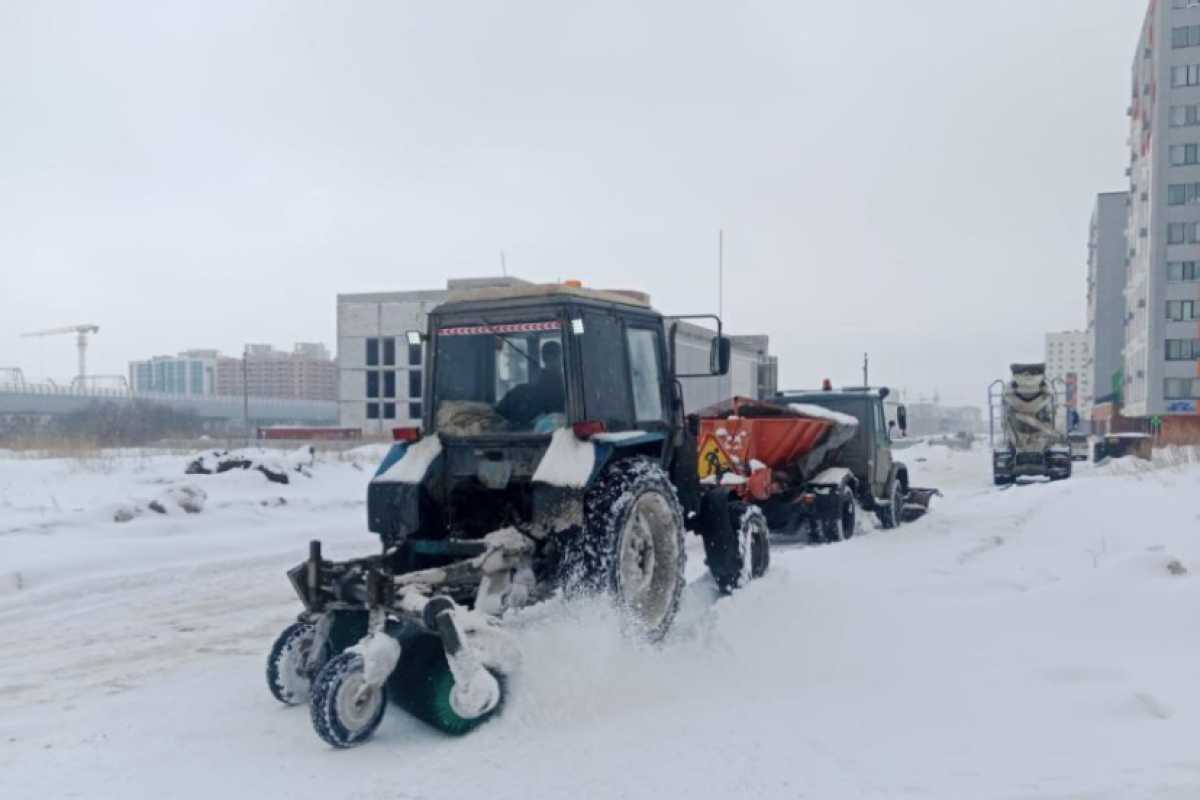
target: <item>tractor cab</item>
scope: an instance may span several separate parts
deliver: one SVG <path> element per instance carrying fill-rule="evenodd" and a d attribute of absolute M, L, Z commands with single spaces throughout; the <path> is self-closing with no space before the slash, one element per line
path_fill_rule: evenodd
<path fill-rule="evenodd" d="M 476 539 L 505 526 L 549 534 L 580 523 L 579 514 L 565 511 L 569 498 L 577 508 L 583 491 L 612 457 L 647 457 L 671 472 L 685 436 L 682 404 L 671 364 L 673 327 L 639 297 L 562 285 L 546 285 L 471 292 L 453 298 L 431 312 L 427 331 L 410 333 L 410 341 L 424 341 L 429 357 L 422 431 L 398 429 L 397 442 L 374 478 L 367 497 L 370 526 L 391 547 L 414 535 L 421 539 Z M 712 346 L 713 373 L 728 367 L 728 341 L 717 335 Z"/>

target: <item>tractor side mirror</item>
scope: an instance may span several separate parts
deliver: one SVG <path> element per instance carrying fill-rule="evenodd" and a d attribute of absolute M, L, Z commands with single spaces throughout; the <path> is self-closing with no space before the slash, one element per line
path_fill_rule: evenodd
<path fill-rule="evenodd" d="M 710 370 L 713 375 L 720 376 L 727 375 L 730 368 L 732 352 L 732 341 L 726 336 L 717 336 L 712 339 L 710 354 Z"/>
<path fill-rule="evenodd" d="M 906 407 L 902 405 L 898 405 L 896 413 L 898 426 L 902 437 L 906 437 L 907 433 L 907 414 Z"/>

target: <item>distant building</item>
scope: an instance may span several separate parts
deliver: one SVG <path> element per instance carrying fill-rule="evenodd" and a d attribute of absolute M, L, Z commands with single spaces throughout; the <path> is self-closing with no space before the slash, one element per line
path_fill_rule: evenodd
<path fill-rule="evenodd" d="M 428 313 L 447 300 L 452 292 L 529 285 L 518 278 L 496 278 L 450 279 L 445 289 L 347 294 L 337 295 L 337 349 L 339 425 L 361 428 L 367 436 L 386 436 L 392 427 L 422 424 L 426 356 L 423 346 L 409 346 L 405 335 L 410 330 L 426 331 Z M 775 359 L 767 353 L 769 342 L 766 336 L 735 337 L 730 376 L 682 380 L 685 408 L 695 410 L 737 394 L 754 398 L 774 393 Z M 712 330 L 681 321 L 676 345 L 680 371 L 700 372 L 708 369 Z M 640 292 L 625 292 L 648 302 L 649 298 Z M 772 387 L 769 392 L 762 392 L 763 385 Z"/>
<path fill-rule="evenodd" d="M 906 411 L 908 436 L 930 436 L 944 434 L 971 433 L 982 433 L 985 429 L 983 413 L 981 408 L 973 406 L 947 406 L 937 402 L 916 401 L 904 403 Z M 889 421 L 895 419 L 895 412 L 890 410 L 887 414 Z M 898 401 L 891 403 L 893 409 Z"/>
<path fill-rule="evenodd" d="M 1057 394 L 1061 408 L 1079 412 L 1082 420 L 1083 399 L 1092 397 L 1091 357 L 1088 334 L 1083 331 L 1066 331 L 1046 334 L 1045 349 L 1046 377 Z"/>
<path fill-rule="evenodd" d="M 1083 419 L 1090 421 L 1095 404 L 1114 400 L 1122 385 L 1122 351 L 1124 344 L 1124 295 L 1126 246 L 1126 229 L 1130 196 L 1128 192 L 1111 192 L 1098 194 L 1089 227 L 1087 292 L 1088 318 L 1087 341 L 1089 352 L 1086 371 L 1091 390 L 1080 394 L 1080 414 Z"/>
<path fill-rule="evenodd" d="M 174 356 L 155 356 L 147 360 L 129 362 L 129 384 L 132 392 L 136 394 L 153 393 L 192 396 L 218 394 L 217 383 L 218 361 L 220 357 L 216 350 L 189 350 Z"/>
<path fill-rule="evenodd" d="M 325 345 L 317 343 L 296 343 L 290 353 L 265 344 L 246 344 L 244 358 L 222 357 L 218 359 L 216 384 L 218 394 L 238 396 L 243 394 L 243 372 L 250 396 L 259 397 L 335 401 L 337 397 L 337 367 Z"/>

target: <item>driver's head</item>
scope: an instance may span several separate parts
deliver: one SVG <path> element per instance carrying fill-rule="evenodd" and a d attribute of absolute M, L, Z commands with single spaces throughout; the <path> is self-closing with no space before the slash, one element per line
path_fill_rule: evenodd
<path fill-rule="evenodd" d="M 562 361 L 562 348 L 560 343 L 556 341 L 548 341 L 542 347 L 541 352 L 543 364 L 546 369 L 557 371 L 561 371 Z"/>

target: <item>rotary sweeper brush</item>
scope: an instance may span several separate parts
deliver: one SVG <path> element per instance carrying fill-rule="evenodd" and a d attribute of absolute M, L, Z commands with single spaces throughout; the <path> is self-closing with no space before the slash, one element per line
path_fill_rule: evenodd
<path fill-rule="evenodd" d="M 768 530 L 762 512 L 727 485 L 701 482 L 697 441 L 701 421 L 685 415 L 678 379 L 726 374 L 731 348 L 717 322 L 707 371 L 688 375 L 676 370 L 675 343 L 681 326 L 626 295 L 562 286 L 529 286 L 453 299 L 431 312 L 428 333 L 411 332 L 409 342 L 427 347 L 424 430 L 397 428 L 394 444 L 368 487 L 368 525 L 383 541 L 380 554 L 339 563 L 324 559 L 319 542 L 312 543 L 308 559 L 287 573 L 305 610 L 277 639 L 268 657 L 267 678 L 272 695 L 286 704 L 309 703 L 315 732 L 335 747 L 349 747 L 370 737 L 385 713 L 387 698 L 446 734 L 463 734 L 499 713 L 521 653 L 501 622 L 505 613 L 561 592 L 611 596 L 630 632 L 655 642 L 665 637 L 678 610 L 685 581 L 685 532 L 702 536 L 709 570 L 722 592 L 732 591 L 766 572 L 769 564 Z"/>

